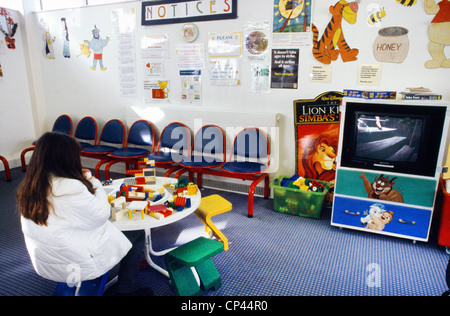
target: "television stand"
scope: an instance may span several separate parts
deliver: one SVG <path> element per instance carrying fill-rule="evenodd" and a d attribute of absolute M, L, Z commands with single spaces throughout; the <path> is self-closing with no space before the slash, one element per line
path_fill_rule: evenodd
<path fill-rule="evenodd" d="M 439 102 L 429 102 L 386 100 L 370 100 L 350 98 L 342 98 L 340 134 L 333 206 L 331 222 L 332 226 L 397 237 L 426 242 L 429 238 L 437 190 L 442 170 L 444 153 L 446 148 L 449 123 L 449 113 L 450 105 Z M 415 115 L 415 106 L 423 108 L 425 106 L 436 113 L 432 118 L 426 116 L 426 111 L 421 115 Z M 376 117 L 379 124 L 381 116 L 381 128 L 373 126 Z M 423 167 L 417 168 L 424 159 L 428 159 Z M 426 149 L 426 155 L 420 152 Z M 400 104 L 402 110 L 398 110 Z"/>

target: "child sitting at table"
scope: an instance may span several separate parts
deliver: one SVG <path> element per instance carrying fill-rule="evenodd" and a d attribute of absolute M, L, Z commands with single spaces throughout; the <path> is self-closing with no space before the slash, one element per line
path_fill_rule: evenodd
<path fill-rule="evenodd" d="M 130 232 L 128 237 L 109 222 L 110 208 L 106 194 L 99 180 L 94 178 L 86 179 L 83 175 L 80 156 L 81 148 L 74 138 L 60 133 L 50 132 L 44 134 L 37 142 L 26 175 L 17 192 L 18 205 L 21 216 L 22 230 L 33 267 L 40 276 L 54 281 L 75 284 L 82 281 L 94 279 L 106 273 L 120 262 L 117 289 L 117 295 L 151 295 L 151 289 L 138 289 L 139 260 L 144 246 L 144 232 Z"/>

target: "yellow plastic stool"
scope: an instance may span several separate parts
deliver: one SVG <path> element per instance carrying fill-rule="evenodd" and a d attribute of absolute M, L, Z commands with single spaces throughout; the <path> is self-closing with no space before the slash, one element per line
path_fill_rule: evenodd
<path fill-rule="evenodd" d="M 223 213 L 230 211 L 232 208 L 232 204 L 228 201 L 220 196 L 216 194 L 205 197 L 203 197 L 199 206 L 195 213 L 203 223 L 205 226 L 205 231 L 209 234 L 213 234 L 217 239 L 223 243 L 225 252 L 228 250 L 228 240 L 223 234 L 214 224 L 211 220 L 211 217 Z"/>

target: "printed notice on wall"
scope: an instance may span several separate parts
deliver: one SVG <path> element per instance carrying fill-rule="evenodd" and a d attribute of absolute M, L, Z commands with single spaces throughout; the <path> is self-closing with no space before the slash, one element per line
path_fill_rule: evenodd
<path fill-rule="evenodd" d="M 299 49 L 272 49 L 271 80 L 271 88 L 292 89 L 297 89 L 298 85 L 298 69 L 299 53 Z"/>
<path fill-rule="evenodd" d="M 359 65 L 358 74 L 358 80 L 357 84 L 362 85 L 371 85 L 373 86 L 380 85 L 381 79 L 381 74 L 382 66 L 378 64 L 369 65 L 365 64 L 367 65 Z"/>
<path fill-rule="evenodd" d="M 181 100 L 186 101 L 190 103 L 201 104 L 201 70 L 180 70 L 181 84 Z"/>
<path fill-rule="evenodd" d="M 145 80 L 143 82 L 144 97 L 143 101 L 147 103 L 148 102 L 170 102 L 169 93 L 170 84 L 169 80 L 164 80 L 151 79 Z"/>
<path fill-rule="evenodd" d="M 327 83 L 331 82 L 331 69 L 332 69 L 331 65 L 313 65 L 311 66 L 310 77 L 310 81 L 312 82 L 316 82 Z"/>

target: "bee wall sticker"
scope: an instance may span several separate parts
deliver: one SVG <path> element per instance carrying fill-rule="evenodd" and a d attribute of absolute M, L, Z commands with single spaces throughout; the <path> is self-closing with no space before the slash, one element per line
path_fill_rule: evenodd
<path fill-rule="evenodd" d="M 367 20 L 367 21 L 369 25 L 373 25 L 377 23 L 381 22 L 382 19 L 386 17 L 386 11 L 383 9 L 385 8 L 381 8 L 377 10 L 376 10 L 370 14 Z"/>
<path fill-rule="evenodd" d="M 396 2 L 397 2 L 403 5 L 403 6 L 407 6 L 409 7 L 415 5 L 417 2 L 417 0 L 396 0 Z"/>

